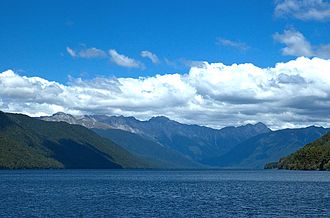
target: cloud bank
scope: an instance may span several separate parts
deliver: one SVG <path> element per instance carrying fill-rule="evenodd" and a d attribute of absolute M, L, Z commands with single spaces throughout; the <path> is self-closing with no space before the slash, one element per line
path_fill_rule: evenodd
<path fill-rule="evenodd" d="M 176 120 L 187 123 L 194 123 L 218 128 L 230 125 L 239 125 L 261 121 L 265 123 L 274 129 L 288 127 L 297 127 L 311 125 L 320 125 L 327 126 L 330 122 L 330 60 L 318 58 L 311 58 L 300 57 L 286 63 L 279 63 L 271 68 L 260 68 L 251 64 L 235 64 L 228 66 L 221 63 L 206 63 L 193 67 L 185 74 L 168 74 L 137 78 L 96 78 L 92 80 L 75 79 L 65 84 L 49 81 L 39 77 L 33 77 L 21 76 L 10 70 L 0 73 L 0 107 L 3 111 L 24 113 L 34 116 L 49 115 L 59 111 L 75 114 L 101 114 L 135 116 L 140 119 L 146 119 L 158 115 L 164 115 Z"/>

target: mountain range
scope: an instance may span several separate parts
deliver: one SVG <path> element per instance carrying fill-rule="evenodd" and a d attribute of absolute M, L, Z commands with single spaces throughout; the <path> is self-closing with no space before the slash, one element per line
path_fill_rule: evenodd
<path fill-rule="evenodd" d="M 143 121 L 138 120 L 133 117 L 97 115 L 74 116 L 63 113 L 58 113 L 47 117 L 39 117 L 43 120 L 54 121 L 64 121 L 73 124 L 81 125 L 91 129 L 100 135 L 109 139 L 120 145 L 131 153 L 139 157 L 144 158 L 153 162 L 158 162 L 158 166 L 166 168 L 170 167 L 179 168 L 210 167 L 233 168 L 263 168 L 266 163 L 276 161 L 280 158 L 298 150 L 308 143 L 312 142 L 328 132 L 328 129 L 313 126 L 305 128 L 291 129 L 286 129 L 274 131 L 270 130 L 267 126 L 262 123 L 252 124 L 236 127 L 227 127 L 220 129 L 215 129 L 203 126 L 183 124 L 162 116 Z"/>
<path fill-rule="evenodd" d="M 133 117 L 97 115 L 87 116 L 80 116 L 73 120 L 74 116 L 61 113 L 57 113 L 49 117 L 41 117 L 41 119 L 51 121 L 64 121 L 73 124 L 79 124 L 88 128 L 99 129 L 103 129 L 103 133 L 110 129 L 119 129 L 139 135 L 145 139 L 156 142 L 164 147 L 170 148 L 195 161 L 199 162 L 203 162 L 203 160 L 211 158 L 215 155 L 222 155 L 229 151 L 236 145 L 254 136 L 272 131 L 268 127 L 261 123 L 258 123 L 254 125 L 249 124 L 244 126 L 236 127 L 226 127 L 219 130 L 202 126 L 182 124 L 162 116 L 158 117 L 154 117 L 146 121 L 142 121 L 138 120 Z"/>
<path fill-rule="evenodd" d="M 302 128 L 272 131 L 262 123 L 251 124 L 235 127 L 227 127 L 220 129 L 215 129 L 203 126 L 182 124 L 165 117 L 154 117 L 145 121 L 141 121 L 133 117 L 97 115 L 89 115 L 75 116 L 63 113 L 57 113 L 51 116 L 35 118 L 20 114 L 14 114 L 0 112 L 0 168 L 76 168 L 169 168 L 173 169 L 188 168 L 261 168 L 267 163 L 267 168 L 294 169 L 328 169 L 330 159 L 329 136 L 329 129 L 313 126 Z"/>

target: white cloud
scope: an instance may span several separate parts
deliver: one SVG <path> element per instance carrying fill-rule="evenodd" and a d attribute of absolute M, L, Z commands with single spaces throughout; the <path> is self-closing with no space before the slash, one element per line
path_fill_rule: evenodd
<path fill-rule="evenodd" d="M 217 44 L 221 45 L 222 46 L 230 47 L 241 50 L 241 51 L 245 51 L 249 49 L 249 46 L 244 43 L 240 42 L 227 39 L 223 38 L 218 38 L 217 40 Z"/>
<path fill-rule="evenodd" d="M 105 53 L 103 50 L 95 48 L 86 48 L 88 49 L 84 49 L 79 52 L 79 57 L 84 58 L 88 58 L 86 59 L 93 58 L 103 58 L 107 57 L 106 51 Z"/>
<path fill-rule="evenodd" d="M 107 57 L 107 54 L 103 50 L 92 47 L 93 48 L 84 48 L 78 51 L 76 51 L 73 49 L 69 47 L 66 48 L 66 49 L 69 55 L 72 57 L 76 58 L 76 57 L 88 59 L 97 58 L 103 58 Z"/>
<path fill-rule="evenodd" d="M 330 44 L 318 45 L 312 45 L 304 36 L 301 32 L 291 29 L 290 29 L 283 31 L 285 32 L 281 34 L 279 33 L 275 33 L 273 37 L 274 37 L 274 40 L 284 44 L 287 46 L 282 49 L 282 55 L 298 56 L 314 57 L 313 56 L 324 58 L 330 58 Z"/>
<path fill-rule="evenodd" d="M 66 50 L 71 57 L 77 57 L 77 55 L 75 51 L 71 48 L 70 47 L 66 47 Z"/>
<path fill-rule="evenodd" d="M 116 50 L 112 49 L 110 49 L 109 52 L 110 57 L 113 62 L 118 65 L 123 67 L 134 68 L 142 68 L 144 67 L 143 64 L 138 61 L 128 57 L 122 54 L 119 54 Z"/>
<path fill-rule="evenodd" d="M 44 115 L 62 111 L 74 114 L 101 114 L 135 116 L 141 119 L 147 119 L 156 115 L 164 115 L 176 120 L 187 123 L 193 123 L 216 127 L 221 127 L 229 125 L 240 125 L 249 122 L 263 121 L 272 128 L 297 127 L 311 125 L 318 125 L 329 126 L 330 120 L 330 76 L 328 72 L 330 68 L 330 60 L 301 57 L 286 63 L 279 63 L 270 68 L 260 68 L 251 64 L 235 64 L 228 66 L 221 63 L 206 63 L 192 67 L 187 74 L 168 74 L 137 78 L 97 78 L 90 80 L 75 79 L 66 85 L 36 77 L 21 76 L 10 70 L 0 73 L 0 94 L 1 110 L 12 112 L 19 112 L 31 115 Z"/>
<path fill-rule="evenodd" d="M 291 16 L 297 19 L 304 20 L 315 20 L 319 21 L 326 20 L 330 18 L 330 3 L 326 1 L 320 0 L 277 0 L 275 3 L 275 16 L 281 17 L 285 16 L 286 17 L 291 17 Z"/>
<path fill-rule="evenodd" d="M 149 58 L 152 62 L 152 63 L 157 64 L 159 63 L 159 59 L 156 54 L 153 53 L 149 51 L 144 50 L 146 51 L 141 51 L 140 55 L 145 58 Z"/>
<path fill-rule="evenodd" d="M 286 47 L 282 49 L 282 53 L 283 55 L 302 56 L 311 56 L 313 52 L 312 51 L 312 47 L 310 43 L 306 40 L 303 34 L 298 31 L 292 30 L 285 30 L 283 34 L 277 33 L 274 34 L 274 39 L 277 41 L 286 45 Z"/>

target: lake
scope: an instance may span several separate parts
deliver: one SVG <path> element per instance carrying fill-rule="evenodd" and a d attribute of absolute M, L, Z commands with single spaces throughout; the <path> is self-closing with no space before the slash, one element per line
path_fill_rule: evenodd
<path fill-rule="evenodd" d="M 4 170 L 0 172 L 0 217 L 290 217 L 330 217 L 330 172 L 285 171 L 271 170 L 226 170 L 172 171 L 134 170 L 17 170 L 13 171 Z"/>

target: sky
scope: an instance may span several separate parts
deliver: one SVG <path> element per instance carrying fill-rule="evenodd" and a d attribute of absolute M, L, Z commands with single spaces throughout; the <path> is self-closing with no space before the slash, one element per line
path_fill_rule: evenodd
<path fill-rule="evenodd" d="M 23 113 L 33 116 L 50 115 L 59 111 L 75 114 L 100 114 L 134 116 L 141 119 L 162 115 L 181 122 L 197 124 L 218 128 L 230 125 L 243 125 L 249 123 L 263 122 L 273 129 L 300 127 L 312 125 L 329 126 L 330 116 L 330 0 L 240 0 L 224 1 L 208 0 L 154 1 L 150 0 L 132 1 L 125 0 L 111 1 L 80 1 L 76 0 L 40 1 L 1 0 L 0 8 L 0 111 Z"/>

